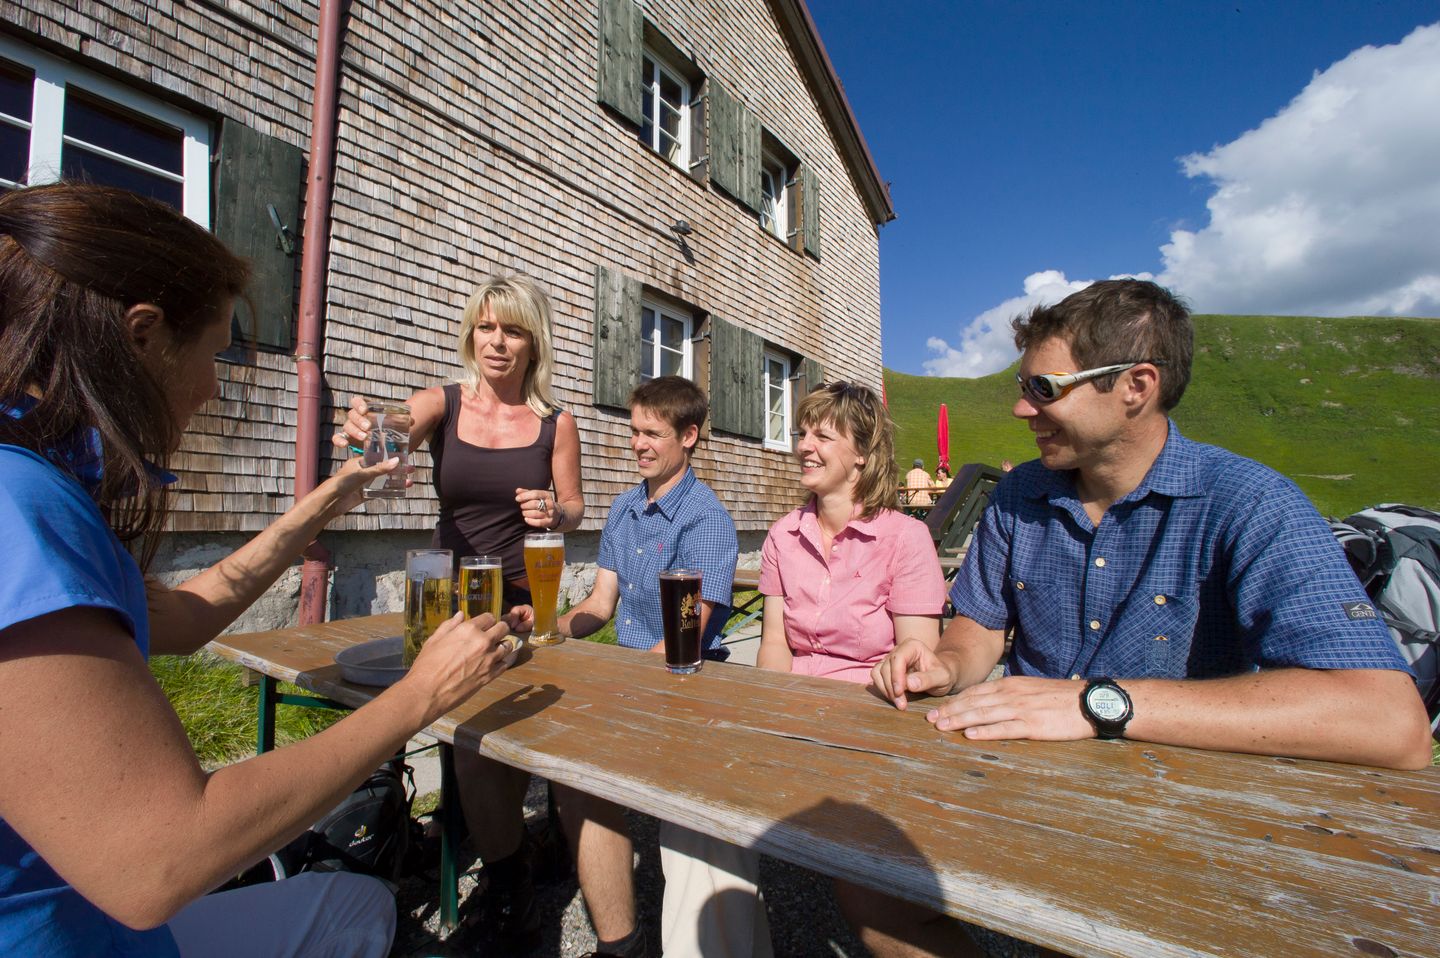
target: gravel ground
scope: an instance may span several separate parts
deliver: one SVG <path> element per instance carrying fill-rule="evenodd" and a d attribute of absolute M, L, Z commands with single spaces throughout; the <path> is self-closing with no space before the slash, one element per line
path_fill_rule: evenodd
<path fill-rule="evenodd" d="M 760 884 L 768 906 L 775 958 L 861 958 L 869 954 L 847 927 L 834 901 L 830 880 L 807 870 L 763 856 Z M 456 956 L 488 957 L 466 946 L 463 931 L 448 941 L 439 936 L 436 877 L 407 879 L 399 891 L 400 918 L 391 958 L 450 958 Z M 579 958 L 595 948 L 595 940 L 573 872 L 564 880 L 536 888 L 544 939 L 532 958 Z M 658 942 L 658 923 L 663 884 L 658 855 L 658 824 L 654 818 L 631 812 L 630 825 L 637 852 L 636 889 L 641 921 L 648 926 L 652 942 Z M 992 958 L 1032 958 L 1034 952 L 1028 945 L 987 935 L 985 944 Z M 526 801 L 526 815 L 533 831 L 543 824 L 546 813 L 545 783 L 534 780 Z M 460 885 L 462 923 L 466 912 L 466 899 L 476 886 L 476 872 L 463 876 Z"/>

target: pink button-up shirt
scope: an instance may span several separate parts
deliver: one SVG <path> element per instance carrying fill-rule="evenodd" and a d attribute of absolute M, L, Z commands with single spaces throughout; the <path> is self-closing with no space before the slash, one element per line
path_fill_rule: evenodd
<path fill-rule="evenodd" d="M 834 538 L 829 556 L 822 555 L 822 539 L 813 502 L 781 518 L 772 527 L 763 546 L 759 591 L 766 596 L 784 596 L 784 628 L 793 656 L 792 672 L 867 683 L 872 666 L 896 645 L 892 615 L 940 615 L 946 598 L 944 581 L 929 531 L 923 523 L 894 510 L 883 510 L 869 520 L 854 519 Z"/>

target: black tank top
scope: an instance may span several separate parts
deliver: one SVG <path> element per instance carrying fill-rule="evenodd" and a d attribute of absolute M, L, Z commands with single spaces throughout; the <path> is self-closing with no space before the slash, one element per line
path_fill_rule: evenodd
<path fill-rule="evenodd" d="M 516 488 L 551 489 L 552 480 L 551 466 L 558 410 L 543 419 L 537 441 L 526 447 L 494 449 L 476 446 L 459 439 L 457 432 L 461 401 L 460 384 L 444 385 L 445 410 L 428 444 L 434 463 L 433 478 L 441 509 L 431 545 L 453 551 L 456 565 L 464 555 L 500 555 L 507 587 L 505 605 L 529 601 L 524 563 L 524 535 L 533 529 L 526 525 L 514 496 Z"/>

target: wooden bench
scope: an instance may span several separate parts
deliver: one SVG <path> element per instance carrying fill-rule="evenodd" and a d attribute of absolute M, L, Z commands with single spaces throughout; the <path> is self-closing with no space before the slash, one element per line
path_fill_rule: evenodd
<path fill-rule="evenodd" d="M 715 663 L 694 676 L 669 676 L 653 655 L 580 641 L 525 652 L 517 665 L 428 730 L 440 739 L 644 812 L 1063 952 L 1084 956 L 1297 956 L 1434 955 L 1436 903 L 1440 898 L 1440 769 L 1403 773 L 1315 762 L 1216 753 L 1122 741 L 976 743 L 933 731 L 919 707 L 902 713 L 853 684 Z M 350 644 L 400 631 L 401 617 L 393 614 L 266 633 L 222 637 L 210 646 L 223 657 L 353 707 L 378 693 L 343 681 L 332 657 Z"/>

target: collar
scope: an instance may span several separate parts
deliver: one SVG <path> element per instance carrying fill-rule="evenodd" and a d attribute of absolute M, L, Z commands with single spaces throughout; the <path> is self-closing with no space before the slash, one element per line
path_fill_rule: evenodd
<path fill-rule="evenodd" d="M 643 478 L 639 484 L 640 496 L 638 511 L 647 512 L 653 509 L 659 512 L 666 518 L 673 521 L 680 507 L 686 499 L 697 480 L 688 463 L 679 481 L 668 491 L 652 504 L 648 499 L 648 485 Z"/>
<path fill-rule="evenodd" d="M 44 458 L 74 477 L 92 497 L 98 493 L 103 475 L 103 448 L 99 431 L 92 427 L 78 430 L 56 445 L 39 452 Z M 0 412 L 17 421 L 34 409 L 38 402 L 33 396 L 24 395 L 14 399 L 0 400 Z M 157 485 L 167 485 L 178 481 L 178 477 L 146 461 L 144 467 L 151 480 Z"/>
<path fill-rule="evenodd" d="M 1197 452 L 1197 444 L 1185 438 L 1172 420 L 1168 420 L 1166 441 L 1159 455 L 1137 487 L 1117 501 L 1116 505 L 1141 501 L 1152 492 L 1176 498 L 1204 495 L 1205 491 L 1200 471 L 1201 459 Z M 1056 471 L 1044 468 L 1037 459 L 1018 477 L 1021 495 L 1031 499 L 1075 500 L 1074 470 Z"/>
<path fill-rule="evenodd" d="M 794 519 L 790 527 L 792 534 L 809 542 L 818 553 L 820 551 L 821 533 L 816 500 L 813 495 L 805 505 L 794 514 Z M 855 536 L 870 540 L 878 539 L 882 531 L 878 526 L 886 510 L 882 509 L 869 519 L 853 518 L 835 535 L 836 542 L 843 537 Z"/>

